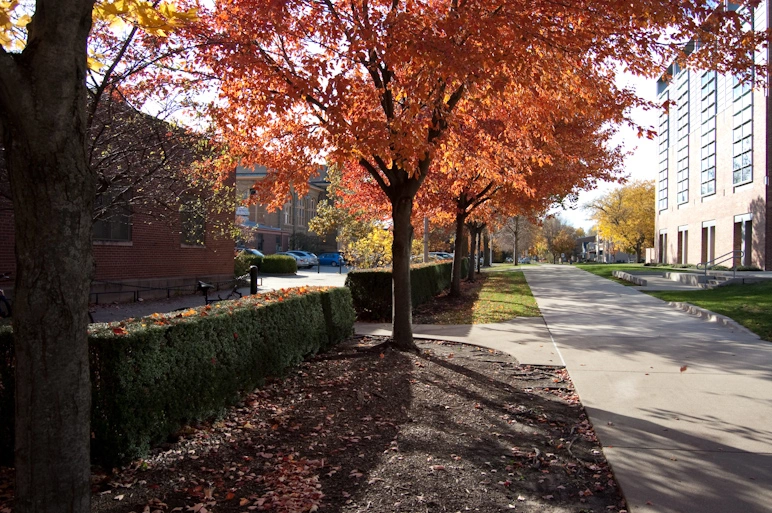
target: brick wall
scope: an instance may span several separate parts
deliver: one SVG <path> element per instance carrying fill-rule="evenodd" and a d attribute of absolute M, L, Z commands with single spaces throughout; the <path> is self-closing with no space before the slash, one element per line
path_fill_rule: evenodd
<path fill-rule="evenodd" d="M 211 223 L 208 219 L 204 246 L 198 247 L 181 245 L 180 224 L 179 218 L 169 222 L 160 221 L 135 213 L 132 217 L 132 242 L 95 242 L 93 246 L 96 269 L 95 284 L 91 291 L 117 290 L 132 291 L 137 289 L 129 284 L 155 288 L 179 287 L 181 293 L 193 292 L 197 280 L 213 281 L 226 280 L 233 278 L 234 254 L 234 241 L 227 236 L 217 234 L 210 230 Z M 0 272 L 15 272 L 13 215 L 10 211 L 0 210 Z M 106 296 L 102 296 L 100 301 L 126 301 L 134 298 L 130 292 Z M 168 292 L 159 290 L 154 292 L 145 292 L 140 295 L 144 298 L 166 296 Z M 4 284 L 4 289 L 12 296 L 11 286 Z M 98 282 L 108 282 L 108 286 Z"/>

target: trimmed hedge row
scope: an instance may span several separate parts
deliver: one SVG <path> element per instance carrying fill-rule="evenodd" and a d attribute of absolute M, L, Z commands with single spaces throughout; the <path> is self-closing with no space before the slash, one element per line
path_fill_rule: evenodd
<path fill-rule="evenodd" d="M 287 255 L 266 255 L 263 259 L 262 265 L 260 268 L 260 273 L 279 274 L 293 274 L 297 272 L 297 262 L 295 258 Z"/>
<path fill-rule="evenodd" d="M 278 274 L 293 274 L 297 272 L 297 262 L 293 257 L 286 255 L 268 255 L 262 257 L 246 252 L 241 252 L 235 257 L 234 266 L 234 272 L 235 276 L 241 276 L 248 273 L 251 265 L 256 265 L 261 273 Z"/>
<path fill-rule="evenodd" d="M 92 388 L 92 461 L 111 467 L 144 456 L 153 444 L 164 441 L 186 424 L 215 416 L 237 401 L 242 393 L 252 390 L 270 376 L 278 376 L 307 356 L 330 347 L 352 334 L 355 317 L 349 290 L 344 288 L 301 288 L 283 290 L 166 315 L 156 314 L 128 323 L 93 325 L 89 338 Z M 12 455 L 13 425 L 13 395 L 12 334 L 7 330 L 0 334 L 0 461 Z"/>
<path fill-rule="evenodd" d="M 348 273 L 345 284 L 351 291 L 355 309 L 360 313 L 370 314 L 379 318 L 391 319 L 392 309 L 392 278 L 391 269 L 355 270 Z M 452 262 L 433 263 L 421 264 L 411 266 L 411 298 L 413 307 L 420 305 L 450 286 L 452 279 Z M 462 277 L 468 273 L 468 259 L 462 259 Z"/>

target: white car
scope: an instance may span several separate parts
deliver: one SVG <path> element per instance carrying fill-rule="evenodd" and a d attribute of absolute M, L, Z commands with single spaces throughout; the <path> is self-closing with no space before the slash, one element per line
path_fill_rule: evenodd
<path fill-rule="evenodd" d="M 312 265 L 307 257 L 302 256 L 298 255 L 288 252 L 278 252 L 277 255 L 289 256 L 295 259 L 296 261 L 297 268 L 307 267 L 308 268 L 312 267 Z"/>
<path fill-rule="evenodd" d="M 286 252 L 299 257 L 305 257 L 310 263 L 308 267 L 315 266 L 319 264 L 318 257 L 313 253 L 308 252 L 299 250 L 290 250 Z"/>

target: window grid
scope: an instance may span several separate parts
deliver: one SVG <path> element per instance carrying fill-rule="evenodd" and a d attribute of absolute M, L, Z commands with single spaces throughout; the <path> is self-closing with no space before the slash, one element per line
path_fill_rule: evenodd
<path fill-rule="evenodd" d="M 676 159 L 677 185 L 677 203 L 682 204 L 688 202 L 689 174 L 689 74 L 688 70 L 684 70 L 678 75 L 677 98 L 677 130 L 677 155 Z"/>
<path fill-rule="evenodd" d="M 701 120 L 702 124 L 701 131 L 701 196 L 715 195 L 716 187 L 715 173 L 716 169 L 716 89 L 717 77 L 715 72 L 707 72 L 702 74 L 701 87 Z"/>
<path fill-rule="evenodd" d="M 753 152 L 752 143 L 753 133 L 752 126 L 753 120 L 752 111 L 753 107 L 751 86 L 749 82 L 742 83 L 735 77 L 733 83 L 734 114 L 733 119 L 733 185 L 740 185 L 752 181 L 753 177 L 752 160 Z"/>
<path fill-rule="evenodd" d="M 658 134 L 659 138 L 659 165 L 658 188 L 658 210 L 666 210 L 668 206 L 668 165 L 669 129 L 669 108 L 660 114 Z M 668 101 L 669 97 L 668 91 L 659 98 L 662 103 Z"/>
<path fill-rule="evenodd" d="M 132 239 L 132 231 L 131 220 L 132 210 L 128 203 L 129 197 L 129 192 L 115 199 L 115 194 L 109 193 L 99 194 L 95 199 L 95 209 L 98 210 L 105 208 L 105 212 L 97 217 L 93 224 L 93 240 L 115 242 L 120 241 L 129 243 Z"/>

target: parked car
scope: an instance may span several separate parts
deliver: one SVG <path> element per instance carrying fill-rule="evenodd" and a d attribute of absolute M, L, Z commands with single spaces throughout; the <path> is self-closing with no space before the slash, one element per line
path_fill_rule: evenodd
<path fill-rule="evenodd" d="M 450 253 L 446 252 L 429 252 L 429 258 L 431 259 L 442 260 L 453 259 L 454 255 Z"/>
<path fill-rule="evenodd" d="M 312 267 L 312 265 L 307 257 L 298 255 L 288 252 L 278 252 L 277 255 L 289 256 L 295 259 L 298 268 L 308 268 Z"/>
<path fill-rule="evenodd" d="M 531 259 L 528 257 L 521 257 L 518 261 L 519 264 L 529 264 L 531 263 Z"/>
<path fill-rule="evenodd" d="M 330 265 L 334 267 L 345 265 L 345 261 L 343 257 L 340 253 L 334 252 L 327 253 L 323 253 L 318 256 L 318 260 L 320 265 Z"/>
<path fill-rule="evenodd" d="M 260 251 L 256 249 L 252 248 L 240 248 L 240 251 L 249 253 L 249 254 L 257 256 L 264 257 L 265 255 Z"/>
<path fill-rule="evenodd" d="M 309 267 L 314 266 L 319 264 L 318 257 L 313 253 L 304 251 L 296 250 L 290 250 L 287 252 L 297 256 L 306 258 L 310 263 Z"/>

